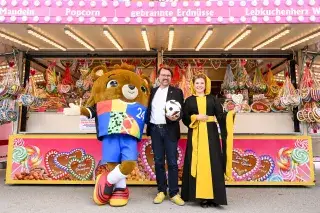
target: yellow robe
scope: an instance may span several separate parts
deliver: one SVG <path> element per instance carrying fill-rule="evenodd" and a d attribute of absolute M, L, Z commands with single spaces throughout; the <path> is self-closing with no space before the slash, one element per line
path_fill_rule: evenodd
<path fill-rule="evenodd" d="M 192 176 L 196 177 L 196 198 L 207 199 L 214 199 L 213 189 L 211 169 L 210 155 L 209 150 L 209 144 L 207 130 L 207 122 L 201 121 L 196 121 L 196 115 L 191 116 L 192 123 L 190 124 L 190 128 L 194 128 L 194 131 L 192 139 L 192 146 L 193 150 L 192 155 L 192 163 L 191 172 Z M 206 115 L 206 96 L 196 98 L 198 107 L 199 114 Z M 215 117 L 211 116 L 208 121 L 215 122 Z"/>
<path fill-rule="evenodd" d="M 191 115 L 191 122 L 189 128 L 193 128 L 192 141 L 192 154 L 191 171 L 191 175 L 196 178 L 196 198 L 201 199 L 214 199 L 213 186 L 212 175 L 211 171 L 211 166 L 207 126 L 207 122 L 217 122 L 215 116 L 209 116 L 208 121 L 202 122 L 196 120 L 196 115 Z M 233 139 L 233 120 L 235 115 L 234 111 L 230 111 L 227 115 L 226 122 L 226 126 L 228 134 L 226 141 L 227 162 L 226 163 L 226 173 L 225 175 L 227 179 L 232 179 L 232 161 Z M 206 96 L 197 96 L 196 98 L 197 102 L 198 112 L 200 114 L 206 115 L 207 114 L 206 110 L 207 106 L 206 100 L 207 100 Z M 206 78 L 206 84 L 205 95 L 210 94 L 211 84 L 210 79 Z M 192 94 L 195 95 L 196 93 L 192 83 L 191 82 Z"/>

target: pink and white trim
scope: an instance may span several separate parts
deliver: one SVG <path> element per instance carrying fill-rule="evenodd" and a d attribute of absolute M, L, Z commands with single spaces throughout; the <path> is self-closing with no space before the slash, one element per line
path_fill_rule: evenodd
<path fill-rule="evenodd" d="M 320 1 L 310 0 L 253 0 L 249 1 L 239 0 L 225 0 L 199 1 L 189 2 L 185 1 L 173 2 L 159 2 L 139 1 L 131 2 L 104 0 L 97 0 L 93 1 L 89 0 L 59 0 L 55 1 L 47 0 L 43 1 L 37 0 L 0 0 L 0 23 L 31 23 L 84 24 L 134 25 L 169 25 L 200 24 L 204 25 L 211 24 L 241 24 L 262 23 L 266 24 L 279 23 L 320 23 Z"/>

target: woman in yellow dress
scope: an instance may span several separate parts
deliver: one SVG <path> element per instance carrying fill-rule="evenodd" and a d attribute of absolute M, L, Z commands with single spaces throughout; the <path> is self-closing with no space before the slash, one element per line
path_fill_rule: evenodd
<path fill-rule="evenodd" d="M 200 205 L 203 207 L 223 205 L 227 205 L 227 201 L 225 185 L 225 175 L 231 178 L 232 154 L 233 132 L 233 112 L 227 113 L 224 112 L 220 102 L 214 96 L 210 94 L 211 90 L 211 81 L 205 74 L 199 74 L 193 78 L 191 87 L 192 91 L 192 95 L 186 99 L 183 109 L 183 122 L 188 128 L 188 133 L 187 146 L 185 155 L 182 182 L 182 190 L 181 194 L 184 201 L 200 201 Z M 219 124 L 221 135 L 221 143 L 220 141 L 217 123 Z"/>

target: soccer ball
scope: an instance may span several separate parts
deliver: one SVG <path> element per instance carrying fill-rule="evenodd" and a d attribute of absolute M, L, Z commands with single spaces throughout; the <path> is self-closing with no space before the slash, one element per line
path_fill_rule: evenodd
<path fill-rule="evenodd" d="M 165 112 L 166 116 L 174 116 L 180 113 L 181 111 L 181 106 L 179 102 L 175 100 L 170 100 L 166 102 L 165 108 Z"/>

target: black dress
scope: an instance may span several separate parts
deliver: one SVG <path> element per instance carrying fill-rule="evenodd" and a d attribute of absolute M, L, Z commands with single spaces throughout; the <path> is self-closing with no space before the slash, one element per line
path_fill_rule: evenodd
<path fill-rule="evenodd" d="M 220 142 L 218 128 L 216 122 L 206 122 L 207 131 L 204 133 L 199 130 L 199 134 L 207 134 L 208 139 L 204 141 L 208 141 L 209 152 L 208 155 L 211 160 L 207 160 L 210 164 L 211 172 L 212 184 L 208 184 L 212 191 L 214 203 L 221 205 L 227 205 L 227 201 L 224 174 L 226 170 L 226 144 L 227 134 L 226 115 L 219 101 L 213 95 L 207 95 L 202 98 L 206 98 L 206 106 L 202 107 L 206 109 L 206 115 L 211 116 L 215 116 L 219 124 L 221 133 L 222 145 Z M 181 195 L 183 200 L 188 201 L 196 201 L 203 198 L 196 197 L 197 181 L 197 176 L 195 177 L 191 175 L 191 167 L 193 147 L 192 143 L 193 129 L 188 126 L 192 123 L 191 116 L 199 114 L 198 105 L 196 96 L 191 96 L 185 100 L 183 111 L 183 122 L 188 128 L 188 136 L 183 171 Z M 198 159 L 202 157 L 199 155 Z"/>

